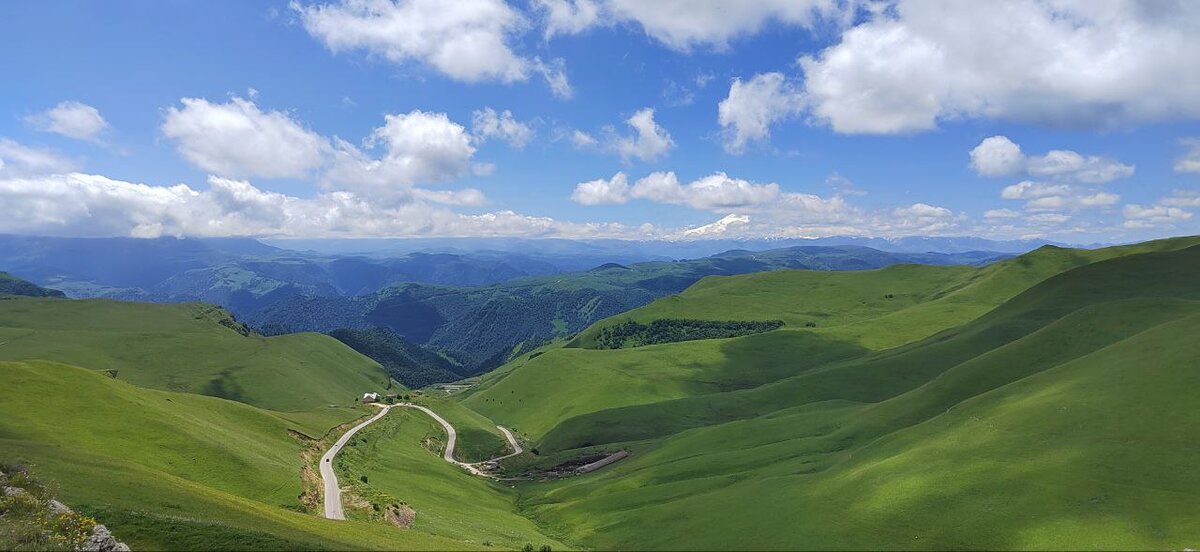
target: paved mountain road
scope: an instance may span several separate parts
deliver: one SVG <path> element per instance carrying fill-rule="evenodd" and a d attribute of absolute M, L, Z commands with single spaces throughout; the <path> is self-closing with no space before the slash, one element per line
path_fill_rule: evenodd
<path fill-rule="evenodd" d="M 401 407 L 417 409 L 427 414 L 440 424 L 447 433 L 447 441 L 443 455 L 443 459 L 464 469 L 474 475 L 487 477 L 488 475 L 476 466 L 482 463 L 497 461 L 520 454 L 523 450 L 511 432 L 502 426 L 497 426 L 513 449 L 512 453 L 475 464 L 464 463 L 453 458 L 457 440 L 457 432 L 449 422 L 433 411 L 423 406 L 406 403 L 387 405 L 376 403 L 372 405 L 382 408 L 379 413 L 347 431 L 320 459 L 320 471 L 324 488 L 324 512 L 327 519 L 341 520 L 345 519 L 341 498 L 341 490 L 335 473 L 332 461 L 358 431 L 386 415 L 392 408 Z"/>

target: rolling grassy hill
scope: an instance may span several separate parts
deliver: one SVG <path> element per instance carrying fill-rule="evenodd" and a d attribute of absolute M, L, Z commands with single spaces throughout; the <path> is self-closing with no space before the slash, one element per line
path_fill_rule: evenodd
<path fill-rule="evenodd" d="M 1006 256 L 990 253 L 936 254 L 890 253 L 864 247 L 797 247 L 760 251 L 735 250 L 698 259 L 635 263 L 628 266 L 610 263 L 582 272 L 516 279 L 491 286 L 464 288 L 407 283 L 389 287 L 372 294 L 354 297 L 296 296 L 245 315 L 247 321 L 265 333 L 286 333 L 298 330 L 328 332 L 343 328 L 387 327 L 410 341 L 450 353 L 464 365 L 466 376 L 481 373 L 505 363 L 515 351 L 526 352 L 554 339 L 568 337 L 605 318 L 647 304 L 654 299 L 682 291 L 705 276 L 741 274 L 788 268 L 803 268 L 826 271 L 850 271 L 882 267 L 900 263 L 954 264 L 961 263 L 985 263 Z"/>
<path fill-rule="evenodd" d="M 1048 248 L 977 271 L 908 266 L 889 270 L 933 270 L 931 278 L 854 275 L 776 273 L 707 280 L 681 295 L 629 314 L 643 322 L 657 316 L 808 321 L 816 311 L 836 313 L 815 328 L 791 328 L 735 339 L 687 342 L 618 350 L 555 347 L 526 356 L 489 376 L 463 403 L 534 438 L 542 456 L 521 458 L 513 465 L 550 464 L 590 450 L 633 450 L 632 457 L 593 475 L 522 486 L 524 511 L 573 542 L 600 548 L 1184 548 L 1200 542 L 1200 513 L 1186 504 L 1200 492 L 1200 472 L 1190 466 L 1195 447 L 1184 437 L 1200 429 L 1200 418 L 1190 406 L 1200 375 L 1195 365 L 1200 316 L 1200 240 L 1190 238 L 1088 252 Z"/>
<path fill-rule="evenodd" d="M 44 288 L 30 282 L 17 278 L 6 272 L 0 272 L 0 296 L 8 295 L 13 296 L 48 297 L 63 297 L 65 296 L 61 291 Z"/>
<path fill-rule="evenodd" d="M 388 377 L 378 365 L 327 335 L 299 334 L 266 338 L 246 333 L 224 310 L 199 303 L 165 305 L 101 300 L 68 300 L 19 298 L 0 302 L 0 360 L 49 359 L 97 370 L 117 370 L 119 379 L 144 387 L 217 396 L 279 411 L 306 411 L 331 404 L 348 405 L 364 391 L 386 387 Z"/>
<path fill-rule="evenodd" d="M 0 362 L 0 384 L 6 391 L 0 406 L 0 453 L 7 461 L 32 464 L 38 474 L 57 483 L 64 501 L 80 511 L 96 517 L 135 549 L 347 549 L 397 549 L 464 548 L 469 544 L 418 532 L 398 534 L 394 528 L 363 522 L 336 523 L 292 510 L 302 486 L 300 475 L 302 442 L 290 436 L 288 430 L 310 430 L 278 415 L 246 405 L 216 398 L 138 388 L 89 370 L 52 362 Z"/>

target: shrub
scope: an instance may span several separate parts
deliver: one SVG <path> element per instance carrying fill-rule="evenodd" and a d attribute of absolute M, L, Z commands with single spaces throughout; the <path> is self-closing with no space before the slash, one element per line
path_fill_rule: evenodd
<path fill-rule="evenodd" d="M 719 321 L 684 319 L 659 319 L 646 324 L 633 321 L 626 321 L 601 329 L 596 339 L 599 349 L 620 349 L 626 347 L 638 347 L 647 345 L 695 340 L 736 337 L 774 330 L 785 325 L 781 320 L 751 321 Z"/>
<path fill-rule="evenodd" d="M 359 479 L 361 480 L 361 482 L 365 484 L 368 483 L 368 476 L 364 474 L 365 475 L 361 475 Z M 378 509 L 377 506 L 376 509 Z"/>

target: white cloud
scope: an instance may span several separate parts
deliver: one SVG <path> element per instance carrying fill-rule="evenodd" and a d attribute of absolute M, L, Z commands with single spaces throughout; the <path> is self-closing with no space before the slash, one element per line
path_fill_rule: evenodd
<path fill-rule="evenodd" d="M 825 179 L 825 184 L 831 187 L 837 195 L 860 196 L 868 195 L 867 192 L 860 189 L 849 179 L 835 172 Z"/>
<path fill-rule="evenodd" d="M 1074 0 L 987 2 L 896 0 L 885 9 L 873 10 L 866 21 L 844 32 L 839 43 L 800 61 L 814 118 L 842 133 L 899 133 L 934 129 L 939 121 L 972 118 L 1024 121 L 1050 125 L 1099 127 L 1200 116 L 1200 73 L 1194 70 L 1196 53 L 1200 51 L 1200 3 Z"/>
<path fill-rule="evenodd" d="M 1032 176 L 1070 179 L 1087 183 L 1100 184 L 1131 176 L 1135 169 L 1132 165 L 1126 165 L 1116 161 L 1096 156 L 1083 156 L 1073 151 L 1065 150 L 1052 150 L 1041 156 L 1033 156 L 1028 159 L 1027 170 Z"/>
<path fill-rule="evenodd" d="M 570 139 L 573 146 L 578 149 L 587 149 L 596 147 L 598 145 L 598 141 L 589 133 L 577 129 L 572 131 Z"/>
<path fill-rule="evenodd" d="M 632 197 L 668 204 L 685 205 L 694 209 L 707 210 L 727 210 L 733 208 L 762 204 L 775 200 L 780 194 L 779 187 L 776 183 L 756 184 L 743 179 L 732 178 L 723 172 L 718 172 L 691 182 L 685 185 L 680 184 L 674 172 L 655 172 L 637 181 L 629 192 Z"/>
<path fill-rule="evenodd" d="M 548 62 L 543 61 L 538 57 L 534 57 L 531 63 L 531 67 L 533 71 L 542 76 L 553 95 L 561 99 L 570 99 L 574 93 L 573 87 L 570 83 L 565 70 L 565 61 L 561 58 L 556 58 Z"/>
<path fill-rule="evenodd" d="M 804 106 L 803 95 L 780 73 L 775 72 L 756 75 L 748 81 L 734 78 L 727 97 L 718 104 L 718 121 L 723 130 L 725 150 L 730 153 L 741 154 L 749 142 L 768 139 L 771 125 L 799 114 Z"/>
<path fill-rule="evenodd" d="M 903 217 L 930 218 L 949 218 L 954 216 L 953 212 L 947 208 L 921 203 L 915 203 L 910 206 L 895 209 L 895 215 Z"/>
<path fill-rule="evenodd" d="M 598 179 L 577 184 L 571 196 L 572 201 L 584 205 L 623 204 L 629 200 L 628 191 L 627 177 L 623 172 L 619 172 L 609 179 Z"/>
<path fill-rule="evenodd" d="M 548 40 L 557 35 L 570 35 L 580 33 L 600 22 L 600 7 L 594 0 L 535 0 L 534 6 L 542 13 L 544 20 L 544 38 Z"/>
<path fill-rule="evenodd" d="M 1187 151 L 1177 159 L 1173 167 L 1176 172 L 1200 173 L 1200 139 L 1194 138 L 1187 138 L 1179 140 L 1180 144 L 1186 147 Z"/>
<path fill-rule="evenodd" d="M 1004 136 L 992 136 L 983 140 L 975 148 L 970 151 L 970 165 L 978 175 L 990 177 L 1008 175 L 1018 172 L 1024 168 L 1025 157 L 1018 145 Z"/>
<path fill-rule="evenodd" d="M 8 139 L 0 138 L 0 178 L 9 178 L 35 176 L 68 172 L 76 169 L 76 163 L 50 150 L 28 147 Z"/>
<path fill-rule="evenodd" d="M 1192 218 L 1193 214 L 1180 208 L 1161 205 L 1146 206 L 1134 204 L 1129 204 L 1124 207 L 1123 213 L 1126 219 L 1124 227 L 1134 229 L 1143 229 L 1157 227 L 1169 227 Z"/>
<path fill-rule="evenodd" d="M 528 124 L 517 121 L 509 109 L 499 113 L 489 107 L 474 111 L 472 117 L 472 133 L 479 142 L 494 138 L 502 139 L 515 149 L 523 149 L 534 136 L 534 131 Z"/>
<path fill-rule="evenodd" d="M 672 49 L 686 52 L 700 45 L 724 50 L 733 39 L 755 33 L 771 21 L 789 25 L 810 26 L 818 17 L 834 15 L 839 16 L 845 15 L 839 8 L 840 3 L 833 0 L 738 0 L 733 2 L 722 0 L 658 0 L 649 2 L 640 0 L 539 0 L 546 20 L 546 37 L 582 32 L 592 26 L 629 22 L 638 24 L 646 34 Z"/>
<path fill-rule="evenodd" d="M 1070 150 L 1051 150 L 1043 155 L 1025 156 L 1017 144 L 1004 136 L 993 136 L 985 139 L 970 152 L 971 166 L 979 176 L 993 177 L 1020 173 L 1040 178 L 1091 184 L 1101 184 L 1134 175 L 1135 167 L 1112 159 L 1091 155 L 1086 156 Z"/>
<path fill-rule="evenodd" d="M 451 3 L 438 0 L 336 0 L 330 3 L 309 5 L 293 0 L 290 6 L 298 15 L 308 33 L 321 41 L 334 53 L 352 50 L 362 50 L 396 64 L 415 61 L 423 63 L 454 79 L 467 82 L 491 81 L 510 82 L 527 80 L 532 73 L 543 77 L 554 96 L 569 99 L 573 92 L 560 59 L 544 61 L 538 57 L 526 58 L 516 53 L 512 46 L 515 37 L 527 29 L 529 23 L 522 14 L 502 0 L 459 0 Z"/>
<path fill-rule="evenodd" d="M 1190 190 L 1173 190 L 1171 194 L 1158 202 L 1163 205 L 1179 207 L 1200 207 L 1200 191 Z"/>
<path fill-rule="evenodd" d="M 1004 208 L 1005 209 L 994 209 L 986 211 L 983 215 L 985 219 L 993 220 L 998 219 L 1009 219 L 1021 217 L 1021 214 L 1012 210 Z"/>
<path fill-rule="evenodd" d="M 1071 192 L 1070 186 L 1061 184 L 1049 184 L 1030 181 L 1023 181 L 1004 188 L 1001 193 L 1001 197 L 1005 199 L 1032 199 L 1042 197 L 1066 194 Z"/>
<path fill-rule="evenodd" d="M 635 157 L 644 161 L 653 161 L 665 154 L 675 145 L 668 131 L 654 121 L 654 108 L 645 108 L 637 112 L 625 122 L 635 131 L 635 135 L 616 138 L 611 147 L 625 160 Z"/>
<path fill-rule="evenodd" d="M 55 133 L 72 138 L 82 140 L 96 140 L 103 131 L 107 129 L 109 125 L 96 108 L 76 101 L 64 101 L 46 111 L 25 117 L 25 122 L 31 127 L 41 131 Z"/>
<path fill-rule="evenodd" d="M 180 154 L 192 164 L 206 171 L 230 177 L 298 178 L 305 176 L 322 163 L 329 144 L 324 138 L 305 128 L 283 111 L 262 112 L 253 102 L 235 96 L 226 104 L 215 104 L 200 98 L 181 98 L 182 108 L 168 107 L 161 129 L 164 135 L 174 141 Z"/>
<path fill-rule="evenodd" d="M 413 188 L 413 197 L 418 200 L 445 205 L 466 206 L 481 206 L 486 204 L 487 200 L 484 194 L 480 191 L 474 188 L 470 188 L 459 190 L 431 190 L 420 188 Z"/>
<path fill-rule="evenodd" d="M 1023 181 L 1004 188 L 1001 193 L 1002 199 L 1019 200 L 1026 200 L 1025 209 L 1034 211 L 1074 210 L 1112 206 L 1119 202 L 1120 195 L 1066 184 L 1056 184 L 1028 181 Z"/>
<path fill-rule="evenodd" d="M 655 234 L 654 227 L 629 227 L 614 223 L 568 223 L 545 217 L 530 217 L 505 210 L 474 215 L 462 214 L 420 200 L 386 208 L 348 192 L 333 192 L 306 199 L 263 190 L 245 181 L 210 176 L 207 189 L 196 189 L 184 184 L 165 187 L 115 180 L 97 175 L 70 173 L 33 178 L 0 179 L 0 196 L 14 215 L 0 219 L 0 232 L 69 236 L 279 236 L 304 237 L 407 236 L 490 236 L 639 237 Z"/>
<path fill-rule="evenodd" d="M 293 1 L 290 6 L 300 17 L 306 30 L 336 53 L 348 50 L 364 50 L 394 63 L 402 63 L 415 60 L 426 63 L 452 78 L 469 82 L 485 80 L 515 81 L 527 78 L 528 62 L 517 55 L 508 44 L 509 38 L 525 24 L 521 15 L 502 0 L 464 0 L 448 3 L 437 0 L 343 0 L 329 4 L 306 5 Z"/>
<path fill-rule="evenodd" d="M 450 120 L 446 114 L 415 110 L 405 114 L 385 115 L 385 125 L 376 129 L 363 145 L 369 150 L 381 149 L 383 154 L 378 160 L 352 144 L 343 140 L 336 140 L 332 163 L 320 180 L 327 189 L 348 190 L 382 200 L 403 200 L 408 197 L 412 184 L 445 182 L 469 173 L 473 167 L 471 162 L 475 151 L 470 135 L 464 127 Z"/>

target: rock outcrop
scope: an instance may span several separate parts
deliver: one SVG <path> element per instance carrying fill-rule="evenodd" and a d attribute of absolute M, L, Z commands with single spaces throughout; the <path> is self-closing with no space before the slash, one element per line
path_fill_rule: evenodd
<path fill-rule="evenodd" d="M 130 552 L 130 548 L 126 544 L 119 542 L 103 524 L 96 524 L 89 538 L 75 548 L 77 552 Z"/>

